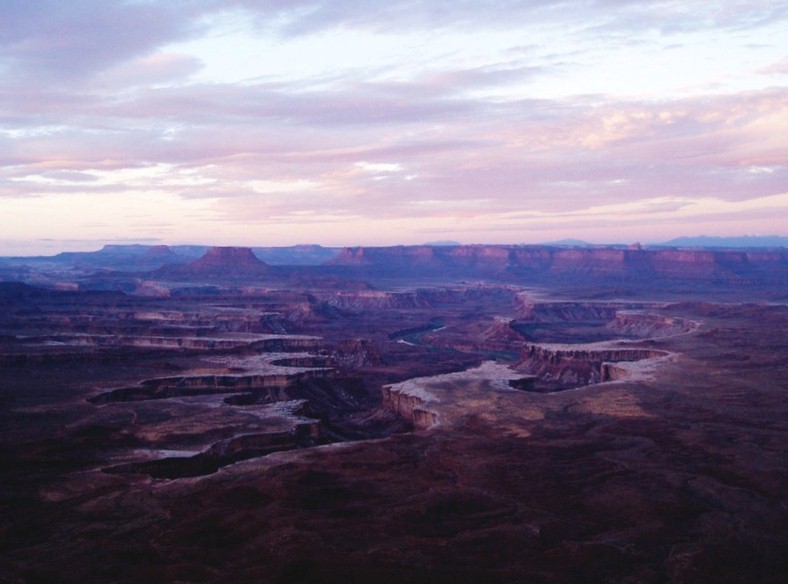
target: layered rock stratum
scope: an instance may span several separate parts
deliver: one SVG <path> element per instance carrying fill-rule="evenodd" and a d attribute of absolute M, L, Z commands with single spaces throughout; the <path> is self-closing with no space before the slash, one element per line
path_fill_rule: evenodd
<path fill-rule="evenodd" d="M 564 280 L 576 278 L 586 278 L 592 281 L 644 281 L 649 279 L 684 280 L 698 282 L 716 282 L 733 284 L 782 283 L 788 282 L 788 252 L 783 248 L 772 250 L 722 250 L 615 248 L 607 247 L 585 248 L 570 248 L 547 246 L 475 245 L 471 246 L 411 246 L 346 248 L 330 264 L 362 268 L 370 273 L 421 274 L 427 273 L 453 275 L 458 274 L 517 277 L 527 280 Z"/>

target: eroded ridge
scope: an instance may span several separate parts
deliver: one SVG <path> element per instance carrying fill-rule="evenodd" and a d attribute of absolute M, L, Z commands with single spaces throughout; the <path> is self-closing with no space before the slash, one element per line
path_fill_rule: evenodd
<path fill-rule="evenodd" d="M 172 438 L 173 424 L 164 425 L 164 434 L 147 433 L 152 439 L 150 448 L 137 448 L 129 455 L 133 461 L 105 467 L 103 471 L 113 474 L 145 473 L 155 478 L 171 479 L 207 475 L 233 463 L 278 452 L 358 438 L 332 421 L 354 412 L 364 412 L 368 409 L 362 385 L 356 380 L 338 375 L 332 355 L 337 354 L 344 360 L 348 355 L 346 347 L 331 354 L 289 353 L 268 353 L 241 356 L 219 355 L 202 359 L 203 373 L 148 379 L 135 386 L 118 388 L 91 396 L 88 401 L 99 406 L 128 405 L 134 407 L 134 420 L 142 412 L 150 411 L 148 402 L 164 402 L 164 408 L 192 408 L 196 417 L 201 412 L 213 412 L 212 416 L 231 416 L 242 419 L 220 433 L 220 441 L 210 437 L 216 433 L 216 421 L 207 419 L 203 433 L 196 431 L 188 441 L 199 448 L 183 449 L 183 439 Z"/>
<path fill-rule="evenodd" d="M 484 387 L 495 389 L 515 389 L 531 393 L 550 393 L 613 381 L 650 379 L 661 364 L 675 357 L 671 352 L 654 347 L 654 341 L 691 333 L 699 328 L 701 322 L 664 313 L 669 304 L 653 302 L 615 302 L 537 301 L 528 293 L 516 293 L 513 305 L 517 313 L 516 319 L 497 316 L 483 328 L 476 326 L 476 330 L 463 323 L 447 323 L 437 318 L 426 324 L 395 332 L 391 338 L 415 346 L 450 347 L 456 350 L 480 351 L 491 356 L 504 357 L 508 365 L 495 366 L 490 364 L 456 373 L 415 379 L 383 387 L 383 403 L 420 429 L 436 426 L 446 405 L 440 401 L 450 400 L 456 409 L 465 400 L 484 399 L 477 389 Z M 564 342 L 532 342 L 541 337 L 566 340 Z M 464 391 L 447 391 L 448 386 L 464 387 Z M 583 338 L 604 339 L 596 342 L 582 342 Z"/>
<path fill-rule="evenodd" d="M 512 366 L 492 361 L 486 362 L 479 367 L 455 373 L 414 379 L 383 387 L 383 404 L 413 423 L 417 429 L 428 429 L 442 423 L 455 421 L 480 410 L 487 410 L 487 415 L 496 409 L 496 402 L 507 399 L 500 394 L 515 399 L 511 392 L 548 393 L 606 382 L 648 379 L 660 364 L 673 356 L 670 352 L 660 350 L 626 347 L 617 344 L 601 343 L 582 346 L 563 345 L 557 346 L 529 345 L 524 352 L 524 358 Z"/>
<path fill-rule="evenodd" d="M 624 362 L 638 362 L 644 360 L 651 360 L 668 356 L 668 352 L 655 349 L 623 346 L 619 343 L 604 343 L 581 345 L 557 344 L 528 344 L 521 354 L 521 359 L 514 365 L 515 370 L 533 375 L 535 379 L 531 389 L 544 392 L 555 391 L 609 381 L 613 379 L 622 379 L 626 374 L 626 369 L 617 364 Z"/>
<path fill-rule="evenodd" d="M 217 442 L 197 453 L 176 453 L 169 451 L 151 450 L 140 454 L 149 460 L 116 465 L 104 468 L 104 472 L 111 474 L 149 474 L 152 478 L 167 479 L 175 479 L 202 476 L 214 473 L 221 468 L 240 461 L 263 456 L 276 452 L 308 447 L 332 441 L 322 435 L 320 421 L 309 417 L 307 400 L 292 400 L 278 402 L 275 408 L 258 408 L 256 414 L 266 421 L 267 425 L 275 427 L 262 432 L 240 434 Z"/>
<path fill-rule="evenodd" d="M 383 401 L 384 405 L 393 409 L 402 416 L 411 420 L 417 429 L 426 429 L 439 424 L 450 423 L 471 406 L 478 406 L 478 400 L 489 400 L 492 391 L 512 391 L 509 382 L 524 377 L 506 365 L 492 361 L 488 361 L 477 367 L 459 372 L 413 379 L 384 387 Z"/>
<path fill-rule="evenodd" d="M 161 399 L 222 393 L 229 394 L 266 392 L 269 397 L 268 401 L 280 401 L 275 398 L 275 390 L 282 389 L 304 380 L 315 377 L 326 377 L 332 369 L 326 368 L 302 368 L 302 371 L 290 372 L 277 372 L 254 374 L 226 374 L 188 375 L 144 380 L 138 386 L 120 388 L 101 393 L 88 399 L 91 403 L 100 404 L 115 402 Z"/>

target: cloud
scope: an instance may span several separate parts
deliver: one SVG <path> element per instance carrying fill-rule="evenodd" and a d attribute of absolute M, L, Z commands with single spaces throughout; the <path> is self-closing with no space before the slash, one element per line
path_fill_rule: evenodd
<path fill-rule="evenodd" d="M 125 61 L 100 73 L 94 83 L 98 87 L 106 86 L 116 88 L 138 85 L 139 86 L 154 85 L 160 83 L 169 85 L 198 71 L 202 66 L 200 60 L 192 56 L 174 53 L 166 53 L 160 52 Z"/>
<path fill-rule="evenodd" d="M 781 138 L 787 118 L 785 91 L 773 90 L 730 96 L 706 97 L 657 103 L 633 101 L 527 100 L 493 105 L 486 101 L 429 94 L 422 102 L 406 100 L 402 108 L 390 112 L 391 92 L 367 83 L 295 100 L 301 106 L 287 108 L 283 94 L 264 87 L 206 87 L 148 92 L 135 101 L 97 112 L 105 131 L 70 129 L 7 141 L 15 175 L 44 173 L 35 188 L 54 192 L 53 172 L 83 172 L 115 169 L 115 185 L 148 184 L 143 169 L 165 164 L 168 188 L 177 188 L 180 196 L 229 198 L 253 190 L 251 181 L 300 183 L 305 193 L 321 188 L 321 197 L 351 195 L 361 198 L 356 204 L 380 207 L 391 196 L 400 201 L 490 199 L 491 205 L 506 208 L 524 201 L 537 201 L 544 208 L 566 208 L 589 197 L 626 197 L 715 193 L 726 199 L 763 194 L 785 179 L 786 148 Z M 753 167 L 774 169 L 768 173 L 752 173 Z M 98 181 L 92 188 L 107 189 L 107 182 Z M 353 107 L 364 102 L 371 113 Z M 116 171 L 128 167 L 126 176 Z M 70 191 L 75 185 L 59 185 Z M 386 175 L 392 180 L 373 180 Z"/>
<path fill-rule="evenodd" d="M 62 82 L 83 81 L 92 74 L 131 58 L 142 56 L 165 44 L 192 34 L 198 23 L 193 20 L 184 2 L 157 3 L 108 0 L 98 3 L 87 0 L 74 0 L 67 2 L 48 0 L 29 2 L 22 0 L 6 0 L 0 8 L 0 46 L 3 50 L 2 61 L 12 74 L 23 79 L 57 79 Z"/>
<path fill-rule="evenodd" d="M 448 229 L 513 231 L 521 224 L 536 229 L 539 220 L 569 229 L 618 215 L 661 223 L 697 217 L 680 209 L 721 209 L 725 220 L 767 212 L 744 203 L 781 193 L 788 179 L 788 89 L 767 86 L 786 69 L 775 48 L 785 3 L 713 2 L 702 5 L 611 0 L 483 3 L 467 0 L 452 3 L 418 2 L 186 0 L 169 3 L 126 1 L 24 2 L 11 0 L 0 5 L 0 202 L 22 213 L 26 199 L 37 213 L 56 212 L 60 201 L 78 200 L 107 212 L 122 196 L 140 212 L 128 220 L 130 231 L 157 224 L 157 200 L 164 200 L 170 217 L 183 216 L 182 232 L 277 223 L 334 226 L 368 221 L 397 233 L 396 225 L 413 221 L 413 230 Z M 237 81 L 212 78 L 212 66 L 195 47 L 205 39 L 223 46 L 242 66 Z M 338 56 L 315 69 L 295 67 L 330 48 L 339 39 L 361 57 L 346 65 Z M 704 69 L 728 58 L 714 51 L 724 42 L 734 58 L 724 83 Z M 44 223 L 31 211 L 24 213 L 44 233 Z M 763 45 L 743 47 L 750 40 L 763 37 Z M 667 84 L 649 84 L 657 76 Z"/>
<path fill-rule="evenodd" d="M 340 3 L 327 0 L 301 0 L 259 3 L 251 0 L 238 0 L 230 5 L 238 6 L 257 16 L 262 26 L 270 26 L 269 17 L 275 15 L 283 33 L 289 35 L 309 34 L 329 27 L 364 27 L 379 30 L 431 30 L 448 27 L 474 30 L 481 23 L 489 27 L 512 28 L 526 20 L 532 22 L 563 22 L 569 24 L 603 23 L 607 30 L 646 30 L 651 28 L 668 32 L 706 28 L 740 28 L 757 26 L 786 18 L 788 10 L 780 0 L 765 0 L 756 4 L 744 0 L 707 2 L 702 5 L 682 4 L 667 0 L 644 2 L 637 0 L 596 0 L 580 3 L 570 0 L 507 0 L 488 4 L 472 0 L 457 0 L 451 3 L 425 2 L 417 0 L 349 0 Z"/>
<path fill-rule="evenodd" d="M 788 75 L 788 57 L 786 57 L 769 65 L 759 70 L 759 73 L 766 75 Z"/>
<path fill-rule="evenodd" d="M 645 30 L 660 30 L 666 33 L 708 29 L 743 29 L 774 24 L 788 17 L 788 7 L 780 0 L 707 2 L 701 5 L 679 4 L 671 1 L 599 0 L 581 3 L 566 0 L 512 1 L 484 3 L 473 0 L 460 0 L 450 3 L 423 2 L 415 0 L 352 0 L 336 2 L 325 0 L 258 1 L 244 0 L 175 0 L 168 2 L 71 0 L 67 3 L 56 0 L 5 0 L 0 6 L 0 44 L 3 64 L 9 74 L 19 79 L 57 79 L 61 82 L 83 83 L 93 75 L 134 60 L 150 58 L 168 45 L 206 33 L 218 18 L 236 12 L 235 18 L 256 24 L 261 34 L 277 33 L 287 36 L 303 36 L 330 29 L 355 29 L 387 34 L 448 30 L 466 32 L 480 29 L 516 30 L 526 23 L 547 25 L 564 35 L 597 29 L 600 36 L 614 31 L 630 36 Z"/>

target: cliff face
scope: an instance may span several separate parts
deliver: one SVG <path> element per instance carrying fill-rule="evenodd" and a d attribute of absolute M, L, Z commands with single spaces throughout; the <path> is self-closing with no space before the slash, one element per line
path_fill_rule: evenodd
<path fill-rule="evenodd" d="M 409 308 L 425 308 L 447 304 L 457 304 L 474 301 L 483 302 L 505 299 L 513 303 L 515 294 L 502 287 L 479 287 L 475 288 L 455 287 L 442 287 L 440 288 L 420 288 L 410 291 L 400 291 L 396 292 L 373 290 L 341 291 L 325 291 L 315 292 L 313 297 L 324 306 L 339 309 L 345 311 L 362 311 Z"/>
<path fill-rule="evenodd" d="M 362 339 L 342 341 L 331 353 L 331 363 L 335 366 L 345 370 L 355 370 L 370 365 L 379 365 L 382 361 L 382 357 L 380 351 L 369 341 Z"/>
<path fill-rule="evenodd" d="M 417 396 L 408 394 L 390 386 L 385 386 L 382 390 L 382 407 L 393 411 L 406 420 L 412 423 L 415 428 L 421 430 L 427 429 L 434 425 L 438 422 L 438 417 L 436 413 L 425 406 L 425 400 Z"/>
<path fill-rule="evenodd" d="M 779 284 L 788 282 L 788 250 L 743 251 L 731 250 L 617 248 L 613 247 L 573 248 L 541 246 L 472 245 L 450 247 L 411 246 L 346 248 L 330 264 L 336 266 L 352 266 L 363 268 L 365 272 L 378 275 L 395 275 L 410 274 L 430 276 L 497 276 L 508 279 L 559 280 L 577 280 L 582 278 L 599 281 L 616 281 L 633 282 L 657 279 L 738 284 L 763 283 Z"/>
<path fill-rule="evenodd" d="M 586 385 L 621 378 L 623 373 L 610 365 L 622 362 L 631 362 L 665 356 L 665 352 L 656 350 L 636 348 L 618 348 L 608 347 L 593 348 L 589 347 L 577 348 L 570 345 L 564 346 L 552 346 L 532 344 L 526 346 L 515 369 L 536 376 L 558 388 Z"/>
<path fill-rule="evenodd" d="M 329 264 L 336 265 L 374 266 L 386 265 L 390 268 L 406 269 L 411 268 L 425 268 L 445 266 L 438 256 L 439 249 L 428 246 L 394 246 L 380 248 L 376 247 L 368 248 L 360 247 L 346 248 Z"/>
<path fill-rule="evenodd" d="M 627 267 L 627 251 L 616 249 L 563 249 L 555 251 L 552 255 L 552 259 L 549 269 L 553 273 L 574 272 L 578 271 L 583 272 L 623 273 Z"/>
<path fill-rule="evenodd" d="M 609 323 L 606 328 L 622 335 L 645 338 L 663 337 L 686 333 L 697 328 L 698 323 L 677 317 L 667 316 L 645 313 L 623 312 L 617 312 L 613 321 Z"/>
<path fill-rule="evenodd" d="M 572 301 L 562 302 L 536 302 L 526 293 L 521 293 L 516 296 L 515 306 L 517 310 L 518 317 L 532 322 L 581 321 L 609 321 L 614 319 L 619 309 L 640 308 L 639 304 L 617 303 L 579 302 Z"/>

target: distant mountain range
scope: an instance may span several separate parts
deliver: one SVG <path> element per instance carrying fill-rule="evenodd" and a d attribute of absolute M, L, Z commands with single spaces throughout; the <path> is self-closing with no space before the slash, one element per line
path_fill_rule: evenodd
<path fill-rule="evenodd" d="M 0 257 L 0 265 L 12 266 L 21 265 L 60 265 L 95 268 L 143 271 L 156 269 L 164 265 L 185 264 L 201 257 L 212 246 L 202 245 L 146 245 L 142 244 L 120 245 L 107 244 L 97 251 L 83 252 L 62 252 L 52 256 Z M 788 248 L 788 236 L 749 236 L 723 237 L 702 235 L 678 237 L 664 242 L 644 244 L 642 248 L 722 248 L 735 249 L 758 248 Z M 257 258 L 270 265 L 308 266 L 328 263 L 340 256 L 344 248 L 334 247 L 324 247 L 313 243 L 280 247 L 250 247 Z M 583 240 L 569 238 L 540 244 L 520 245 L 514 247 L 550 247 L 605 248 L 622 249 L 639 246 L 625 243 L 594 244 Z M 497 247 L 483 244 L 467 246 L 455 241 L 431 241 L 421 246 L 386 246 L 391 247 Z"/>
<path fill-rule="evenodd" d="M 683 236 L 663 242 L 644 245 L 644 247 L 675 247 L 698 248 L 728 248 L 732 249 L 751 248 L 765 248 L 788 247 L 788 237 L 776 236 L 745 236 L 725 237 L 700 235 L 702 236 Z M 625 247 L 626 244 L 609 243 L 605 244 L 595 244 L 577 239 L 563 239 L 556 241 L 546 242 L 542 244 L 548 246 L 571 247 Z"/>
<path fill-rule="evenodd" d="M 342 249 L 311 246 L 265 249 L 267 256 L 290 261 L 289 265 L 276 265 L 265 260 L 259 248 L 176 246 L 107 246 L 98 252 L 61 254 L 47 258 L 0 258 L 0 280 L 85 289 L 151 292 L 151 282 L 233 284 L 265 282 L 284 286 L 296 283 L 326 286 L 337 280 L 342 286 L 373 283 L 378 280 L 397 278 L 409 283 L 427 279 L 446 281 L 486 278 L 523 284 L 561 283 L 585 288 L 596 285 L 662 285 L 670 287 L 675 281 L 693 285 L 766 286 L 782 288 L 788 283 L 788 248 L 753 249 L 766 246 L 763 238 L 748 238 L 748 249 L 724 249 L 728 240 L 719 239 L 717 249 L 705 249 L 693 244 L 700 240 L 691 238 L 670 245 L 654 246 L 627 245 L 607 246 L 551 245 L 494 245 L 351 247 Z"/>
<path fill-rule="evenodd" d="M 675 247 L 725 248 L 763 248 L 788 247 L 788 237 L 776 236 L 750 236 L 728 237 L 706 236 L 686 236 L 669 240 L 659 245 Z"/>
<path fill-rule="evenodd" d="M 542 243 L 542 245 L 550 246 L 573 247 L 575 246 L 580 247 L 592 246 L 595 245 L 582 240 L 576 239 L 568 238 L 566 239 Z"/>
<path fill-rule="evenodd" d="M 146 271 L 156 269 L 164 265 L 185 264 L 202 257 L 212 247 L 201 245 L 151 245 L 134 244 L 130 245 L 106 245 L 97 251 L 83 252 L 64 252 L 51 256 L 13 257 L 2 258 L 0 262 L 9 265 L 61 265 L 119 270 Z M 270 265 L 319 265 L 331 260 L 340 254 L 342 248 L 330 248 L 317 245 L 296 245 L 285 247 L 256 247 L 250 248 L 257 258 Z"/>

